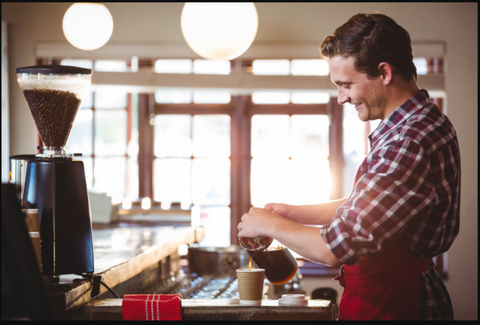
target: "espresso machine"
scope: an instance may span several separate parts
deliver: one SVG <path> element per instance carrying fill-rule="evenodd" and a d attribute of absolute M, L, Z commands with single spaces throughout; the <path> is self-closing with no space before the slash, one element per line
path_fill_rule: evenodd
<path fill-rule="evenodd" d="M 65 147 L 76 116 L 82 101 L 91 83 L 92 70 L 70 66 L 48 65 L 17 68 L 17 80 L 29 107 L 42 142 L 42 147 L 38 147 L 40 153 L 33 155 L 10 156 L 11 181 L 17 185 L 17 192 L 23 209 L 38 209 L 39 217 L 43 274 L 57 280 L 61 274 L 94 274 L 94 263 L 91 216 L 83 162 L 73 158 L 82 154 L 69 154 Z"/>

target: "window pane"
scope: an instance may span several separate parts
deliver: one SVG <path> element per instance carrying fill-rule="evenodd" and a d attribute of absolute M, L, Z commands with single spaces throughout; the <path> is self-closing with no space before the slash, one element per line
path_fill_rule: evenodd
<path fill-rule="evenodd" d="M 154 200 L 161 202 L 192 202 L 191 193 L 191 159 L 156 159 L 154 163 Z"/>
<path fill-rule="evenodd" d="M 320 92 L 298 92 L 296 91 L 291 93 L 291 102 L 295 104 L 324 104 L 328 103 L 330 99 L 330 95 L 328 93 Z"/>
<path fill-rule="evenodd" d="M 60 65 L 74 66 L 89 69 L 93 69 L 93 61 L 91 60 L 82 60 L 68 59 L 64 59 L 63 61 L 62 59 Z"/>
<path fill-rule="evenodd" d="M 290 102 L 290 93 L 288 92 L 276 91 L 254 91 L 252 94 L 252 99 L 253 103 L 258 104 L 286 104 Z"/>
<path fill-rule="evenodd" d="M 155 117 L 154 136 L 154 152 L 156 157 L 192 157 L 192 152 L 191 127 L 192 119 L 191 115 L 158 115 Z"/>
<path fill-rule="evenodd" d="M 310 75 L 325 76 L 329 74 L 329 68 L 327 60 L 320 59 L 316 59 L 310 60 L 301 59 L 299 60 L 291 60 L 291 75 Z"/>
<path fill-rule="evenodd" d="M 139 196 L 139 192 L 138 163 L 138 159 L 136 158 L 129 158 L 127 164 L 128 162 L 127 177 L 127 187 L 126 191 L 125 196 L 131 199 L 137 199 Z"/>
<path fill-rule="evenodd" d="M 330 174 L 328 157 L 329 153 L 329 118 L 325 115 L 294 115 L 290 117 L 286 115 L 255 115 L 252 119 L 252 149 L 251 194 L 252 205 L 261 207 L 270 202 L 281 202 L 291 204 L 313 204 L 328 200 L 331 188 Z"/>
<path fill-rule="evenodd" d="M 94 143 L 95 147 L 95 154 L 99 156 L 112 155 L 125 155 L 127 150 L 127 116 L 126 111 L 122 110 L 123 111 L 95 111 L 95 139 Z"/>
<path fill-rule="evenodd" d="M 98 191 L 105 193 L 111 196 L 118 196 L 125 197 L 126 181 L 125 173 L 126 169 L 126 158 L 122 157 L 123 158 L 96 158 L 94 161 L 94 188 Z"/>
<path fill-rule="evenodd" d="M 208 235 L 204 237 L 200 243 L 201 246 L 220 247 L 226 247 L 230 246 L 230 208 L 226 207 L 201 207 L 201 215 L 202 215 L 200 224 L 204 227 L 205 231 Z"/>
<path fill-rule="evenodd" d="M 128 66 L 126 61 L 116 60 L 98 60 L 95 62 L 94 69 L 96 71 L 119 72 L 124 72 L 129 71 Z"/>
<path fill-rule="evenodd" d="M 288 197 L 286 203 L 298 205 L 307 204 L 314 204 L 329 200 L 331 188 L 331 182 L 328 157 L 314 157 L 296 158 L 294 157 L 290 162 L 290 167 L 289 174 L 287 178 L 288 183 L 283 185 L 284 189 L 288 193 Z"/>
<path fill-rule="evenodd" d="M 171 73 L 188 74 L 192 73 L 192 60 L 187 60 L 182 59 L 178 60 L 156 60 L 155 63 L 155 72 L 158 73 Z"/>
<path fill-rule="evenodd" d="M 81 153 L 85 156 L 91 156 L 93 152 L 92 142 L 93 134 L 93 111 L 85 109 L 78 111 L 73 127 L 67 142 L 68 152 L 73 153 Z"/>
<path fill-rule="evenodd" d="M 252 64 L 252 73 L 255 75 L 290 75 L 290 60 L 254 60 Z"/>
<path fill-rule="evenodd" d="M 158 103 L 191 103 L 192 101 L 192 91 L 188 90 L 173 90 L 164 89 L 160 90 L 156 90 L 155 93 L 155 101 Z"/>
<path fill-rule="evenodd" d="M 94 103 L 96 109 L 125 109 L 127 106 L 127 92 L 119 89 L 119 88 L 102 87 L 102 88 L 95 92 Z"/>
<path fill-rule="evenodd" d="M 219 90 L 217 91 L 213 90 L 204 91 L 202 90 L 198 90 L 193 92 L 193 102 L 199 104 L 204 103 L 223 104 L 230 103 L 231 100 L 231 96 L 229 91 Z"/>
<path fill-rule="evenodd" d="M 259 157 L 263 156 L 272 157 L 287 157 L 290 155 L 289 148 L 289 141 L 290 123 L 289 116 L 285 115 L 256 115 L 252 117 L 252 157 Z"/>
<path fill-rule="evenodd" d="M 89 91 L 87 91 L 82 101 L 81 108 L 82 109 L 91 109 L 93 106 L 93 92 Z"/>
<path fill-rule="evenodd" d="M 230 74 L 231 70 L 231 64 L 229 60 L 194 60 L 193 65 L 193 72 L 196 74 L 211 74 L 226 75 Z"/>
<path fill-rule="evenodd" d="M 313 204 L 328 200 L 330 192 L 331 184 L 329 172 L 329 163 L 327 158 L 319 158 L 318 157 L 305 159 L 276 159 L 256 158 L 252 159 L 251 186 L 251 198 L 253 206 L 262 207 L 267 203 L 278 202 L 289 204 Z"/>
<path fill-rule="evenodd" d="M 195 157 L 230 157 L 230 117 L 227 115 L 197 115 L 193 117 L 193 150 Z"/>
<path fill-rule="evenodd" d="M 251 201 L 253 206 L 262 207 L 267 203 L 272 202 L 286 203 L 288 200 L 288 194 L 286 190 L 287 183 L 284 178 L 288 175 L 289 161 L 287 158 L 282 159 L 260 158 L 253 158 L 251 164 Z"/>
<path fill-rule="evenodd" d="M 318 157 L 327 158 L 329 155 L 329 126 L 330 122 L 328 116 L 324 115 L 294 115 L 291 117 L 292 133 L 291 131 L 292 139 L 292 156 L 298 157 L 298 155 L 312 157 Z"/>
<path fill-rule="evenodd" d="M 196 205 L 230 205 L 230 159 L 193 159 L 193 176 L 192 180 L 193 190 L 193 203 Z"/>
<path fill-rule="evenodd" d="M 413 62 L 416 67 L 417 71 L 417 75 L 426 75 L 428 72 L 428 64 L 426 59 L 424 58 L 415 58 L 414 57 Z"/>

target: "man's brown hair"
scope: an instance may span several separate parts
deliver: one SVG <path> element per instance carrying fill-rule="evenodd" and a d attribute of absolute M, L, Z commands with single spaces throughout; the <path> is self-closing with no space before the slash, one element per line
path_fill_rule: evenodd
<path fill-rule="evenodd" d="M 344 25 L 337 28 L 333 34 L 325 38 L 320 46 L 320 52 L 323 57 L 327 59 L 338 55 L 347 57 L 350 56 L 354 58 L 355 66 L 356 70 L 360 72 L 365 73 L 372 77 L 377 77 L 381 73 L 377 66 L 382 62 L 386 62 L 390 64 L 394 67 L 394 72 L 409 81 L 417 78 L 416 68 L 413 62 L 413 55 L 411 45 L 410 35 L 404 28 L 400 26 L 391 18 L 385 15 L 378 13 L 363 13 L 352 16 Z"/>

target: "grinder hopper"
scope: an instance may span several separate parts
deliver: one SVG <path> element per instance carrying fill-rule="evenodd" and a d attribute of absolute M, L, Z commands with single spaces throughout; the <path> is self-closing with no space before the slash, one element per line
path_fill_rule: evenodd
<path fill-rule="evenodd" d="M 68 66 L 50 65 L 52 66 L 34 66 L 17 69 L 17 80 L 24 94 L 43 144 L 43 152 L 35 156 L 23 157 L 27 164 L 22 200 L 25 204 L 25 208 L 37 208 L 39 213 L 43 273 L 57 278 L 61 274 L 93 274 L 93 247 L 91 217 L 83 161 L 73 159 L 74 155 L 66 152 L 65 146 L 83 98 L 91 82 L 91 70 Z"/>
<path fill-rule="evenodd" d="M 77 67 L 53 65 L 25 67 L 17 69 L 17 79 L 20 87 L 23 92 L 31 112 L 41 139 L 43 144 L 43 156 L 63 156 L 67 155 L 65 148 L 66 143 L 82 101 L 87 90 L 91 82 L 91 70 Z"/>

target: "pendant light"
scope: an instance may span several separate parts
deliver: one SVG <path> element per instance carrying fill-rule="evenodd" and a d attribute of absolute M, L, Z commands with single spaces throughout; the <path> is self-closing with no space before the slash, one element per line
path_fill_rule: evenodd
<path fill-rule="evenodd" d="M 183 8 L 181 16 L 181 29 L 186 42 L 193 51 L 200 56 L 206 59 L 231 60 L 243 54 L 251 45 L 256 35 L 258 27 L 258 15 L 254 3 L 235 2 L 225 3 L 216 2 L 208 3 L 194 2 L 196 3 L 186 3 Z"/>
<path fill-rule="evenodd" d="M 113 31 L 113 19 L 107 7 L 99 3 L 85 3 L 75 3 L 68 8 L 63 18 L 63 31 L 66 38 L 74 47 L 83 50 L 94 50 L 99 48 L 107 43 L 111 36 Z"/>

